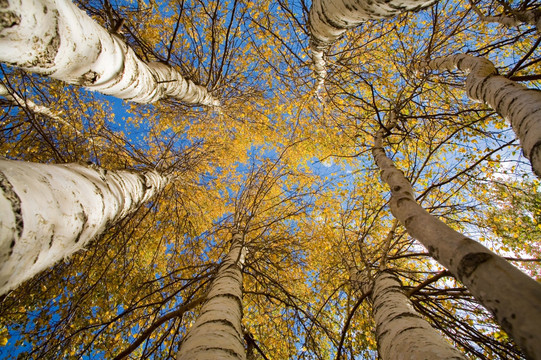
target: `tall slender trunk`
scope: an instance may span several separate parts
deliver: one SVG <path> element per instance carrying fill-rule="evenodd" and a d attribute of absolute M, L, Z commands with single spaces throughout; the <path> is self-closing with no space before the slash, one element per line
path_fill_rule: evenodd
<path fill-rule="evenodd" d="M 219 105 L 218 101 L 211 96 L 206 89 L 186 79 L 176 70 L 170 66 L 158 62 L 147 63 L 138 58 L 132 49 L 116 35 L 111 34 L 68 0 L 4 0 L 0 9 L 0 61 L 33 72 L 52 77 L 71 84 L 82 85 L 92 90 L 123 99 L 140 103 L 148 103 L 169 97 L 188 103 L 204 105 Z"/>
<path fill-rule="evenodd" d="M 80 131 L 72 124 L 62 118 L 59 114 L 55 113 L 47 107 L 42 105 L 39 105 L 28 99 L 23 98 L 0 83 L 0 96 L 2 96 L 12 103 L 19 106 L 24 107 L 33 113 L 45 116 L 59 123 L 67 126 L 75 132 L 82 137 L 86 136 Z M 87 138 L 88 143 L 93 143 L 93 138 Z"/>
<path fill-rule="evenodd" d="M 329 49 L 347 29 L 355 27 L 371 19 L 377 19 L 394 16 L 407 11 L 412 11 L 426 7 L 436 2 L 436 0 L 376 0 L 372 1 L 362 0 L 314 0 L 311 7 L 309 16 L 310 44 L 315 70 L 317 82 L 317 91 L 319 91 L 323 85 L 326 74 L 326 69 L 325 54 Z"/>
<path fill-rule="evenodd" d="M 413 188 L 402 172 L 395 167 L 391 159 L 386 156 L 383 146 L 384 129 L 380 129 L 376 135 L 373 155 L 380 170 L 382 179 L 388 184 L 391 190 L 390 208 L 393 214 L 406 228 L 409 234 L 423 244 L 428 250 L 432 257 L 444 266 L 458 279 L 465 284 L 475 298 L 495 315 L 496 320 L 530 358 L 541 358 L 541 285 L 505 260 L 479 243 L 452 229 L 434 216 L 425 211 L 416 201 Z M 392 129 L 397 123 L 392 114 L 388 129 Z"/>
<path fill-rule="evenodd" d="M 10 102 L 21 107 L 25 107 L 32 112 L 36 114 L 40 114 L 48 117 L 58 122 L 73 128 L 73 126 L 67 122 L 48 108 L 42 105 L 38 105 L 32 101 L 27 99 L 24 99 L 14 92 L 10 91 L 7 87 L 0 83 L 0 95 L 6 98 Z"/>
<path fill-rule="evenodd" d="M 374 317 L 376 324 L 376 336 L 379 354 L 383 360 L 408 359 L 414 360 L 423 359 L 466 359 L 461 353 L 447 342 L 443 338 L 434 328 L 415 311 L 410 301 L 403 292 L 401 284 L 396 276 L 387 271 L 380 271 L 375 277 L 371 295 Z"/>
<path fill-rule="evenodd" d="M 485 16 L 482 12 L 476 5 L 473 1 L 470 1 L 470 5 L 471 7 L 479 17 L 481 21 L 498 23 L 506 27 L 513 27 L 518 26 L 524 23 L 536 26 L 538 33 L 541 29 L 541 11 L 537 10 L 521 11 L 511 11 L 508 16 L 503 13 L 499 15 L 493 16 Z"/>
<path fill-rule="evenodd" d="M 435 59 L 423 64 L 422 67 L 438 70 L 452 70 L 456 68 L 469 73 L 466 82 L 466 92 L 470 98 L 490 105 L 496 112 L 509 121 L 522 146 L 524 155 L 530 160 L 534 173 L 541 178 L 541 92 L 536 89 L 529 89 L 522 85 L 499 75 L 495 67 L 489 60 L 468 55 L 459 54 Z"/>
<path fill-rule="evenodd" d="M 177 355 L 177 360 L 213 360 L 217 359 L 246 360 L 246 355 L 244 344 L 244 338 L 241 326 L 242 312 L 242 271 L 246 250 L 242 233 L 233 233 L 230 250 L 220 267 L 211 287 L 205 303 L 197 320 L 186 336 Z"/>
<path fill-rule="evenodd" d="M 38 273 L 81 249 L 110 225 L 137 209 L 141 204 L 147 201 L 164 187 L 169 180 L 155 172 L 135 173 L 127 171 L 110 171 L 79 164 L 50 165 L 8 160 L 0 160 L 0 294 L 7 292 Z"/>

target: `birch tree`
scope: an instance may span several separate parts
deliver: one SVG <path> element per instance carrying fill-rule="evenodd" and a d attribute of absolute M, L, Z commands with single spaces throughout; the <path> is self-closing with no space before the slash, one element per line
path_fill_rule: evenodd
<path fill-rule="evenodd" d="M 79 7 L 110 29 L 120 18 L 125 20 L 121 36 L 142 60 L 158 59 L 174 65 L 196 83 L 218 90 L 224 103 L 219 115 L 204 108 L 182 106 L 172 99 L 147 106 L 130 105 L 129 116 L 86 92 L 74 95 L 46 77 L 32 87 L 14 71 L 0 69 L 27 98 L 63 114 L 84 133 L 98 136 L 90 154 L 79 149 L 76 133 L 44 116 L 33 117 L 27 106 L 0 114 L 0 138 L 0 150 L 8 156 L 46 162 L 56 159 L 47 149 L 56 147 L 66 160 L 91 158 L 111 168 L 152 164 L 183 177 L 162 196 L 104 233 L 102 240 L 34 277 L 0 299 L 0 345 L 8 343 L 1 351 L 25 358 L 172 358 L 192 341 L 211 349 L 215 342 L 190 335 L 213 280 L 230 249 L 231 228 L 241 219 L 251 219 L 248 227 L 241 226 L 248 252 L 242 268 L 242 295 L 244 346 L 257 358 L 294 359 L 377 358 L 374 318 L 368 302 L 360 299 L 352 288 L 344 257 L 376 267 L 387 259 L 388 266 L 399 279 L 415 310 L 470 357 L 520 359 L 524 356 L 466 289 L 432 259 L 399 225 L 388 243 L 383 234 L 396 223 L 390 214 L 386 184 L 374 180 L 374 162 L 370 154 L 373 133 L 384 122 L 378 118 L 396 98 L 403 99 L 399 126 L 393 130 L 386 149 L 416 189 L 424 189 L 417 201 L 456 229 L 478 232 L 504 251 L 539 258 L 538 254 L 521 245 L 527 238 L 521 234 L 510 243 L 497 234 L 482 233 L 489 203 L 505 218 L 504 226 L 518 222 L 512 210 L 503 214 L 499 205 L 509 203 L 489 186 L 513 157 L 516 142 L 510 130 L 503 132 L 488 106 L 472 106 L 460 89 L 420 80 L 409 71 L 417 59 L 468 51 L 500 61 L 512 53 L 535 77 L 539 72 L 538 40 L 527 37 L 535 30 L 494 32 L 494 25 L 486 26 L 465 2 L 450 1 L 432 11 L 409 13 L 396 21 L 368 22 L 360 34 L 348 34 L 347 45 L 334 55 L 333 77 L 328 82 L 325 108 L 314 98 L 304 50 L 308 17 L 307 3 L 301 0 L 248 2 L 234 1 L 114 1 L 110 19 L 106 1 L 78 1 Z M 293 163 L 276 177 L 263 171 L 256 177 L 247 174 L 264 162 L 271 163 L 285 141 L 299 143 L 286 157 Z M 478 6 L 489 16 L 502 9 L 500 1 Z M 223 326 L 238 350 L 242 352 L 237 328 Z M 185 144 L 196 144 L 197 161 L 188 161 Z M 517 192 L 529 193 L 529 183 L 517 181 Z M 215 337 L 217 327 L 207 322 L 204 333 Z M 528 270 L 537 268 L 540 259 L 530 259 Z M 302 208 L 308 199 L 314 200 L 312 209 Z M 212 311 L 218 321 L 229 315 Z M 10 352 L 21 343 L 23 353 Z M 265 177 L 272 186 L 258 186 Z M 36 125 L 47 131 L 41 138 Z M 252 189 L 234 198 L 246 186 Z M 245 161 L 258 153 L 252 164 Z M 406 90 L 397 96 L 397 86 Z"/>
<path fill-rule="evenodd" d="M 178 360 L 195 359 L 246 359 L 246 351 L 244 347 L 244 337 L 241 322 L 243 311 L 243 275 L 247 256 L 251 258 L 251 270 L 261 269 L 257 263 L 266 258 L 276 258 L 277 247 L 282 245 L 281 237 L 287 238 L 287 232 L 281 233 L 282 227 L 279 223 L 288 221 L 304 211 L 307 206 L 303 191 L 290 191 L 282 189 L 289 184 L 281 182 L 291 173 L 284 161 L 285 153 L 291 147 L 287 147 L 276 159 L 254 159 L 247 177 L 241 186 L 234 200 L 233 214 L 229 216 L 232 237 L 229 251 L 221 265 L 211 286 L 207 298 L 195 323 L 190 329 L 182 343 L 178 356 Z M 254 290 L 260 288 L 265 281 L 262 279 L 254 284 Z M 287 253 L 277 255 L 284 261 L 289 257 Z M 273 279 L 273 274 L 265 274 L 265 277 Z M 285 283 L 286 279 L 274 279 L 278 284 L 281 280 Z M 272 242 L 263 239 L 273 238 Z M 284 292 L 284 286 L 279 291 Z M 253 289 L 247 287 L 248 292 Z"/>
<path fill-rule="evenodd" d="M 538 33 L 541 28 L 541 12 L 537 9 L 531 9 L 523 10 L 525 9 L 516 10 L 511 8 L 510 4 L 506 1 L 501 2 L 505 11 L 497 15 L 485 15 L 477 5 L 475 1 L 470 0 L 471 7 L 479 17 L 481 21 L 488 22 L 494 22 L 506 27 L 514 27 L 524 23 L 536 26 Z"/>
<path fill-rule="evenodd" d="M 246 248 L 242 233 L 233 232 L 231 242 L 231 246 L 227 255 L 221 265 L 211 286 L 205 302 L 202 307 L 200 314 L 181 344 L 181 348 L 177 356 L 178 360 L 246 359 L 246 353 L 244 347 L 244 338 L 241 326 L 242 312 L 242 271 L 246 255 Z"/>
<path fill-rule="evenodd" d="M 416 312 L 406 295 L 402 292 L 400 283 L 397 277 L 389 271 L 380 271 L 372 278 L 362 272 L 354 272 L 352 281 L 366 293 L 371 292 L 372 307 L 376 325 L 376 336 L 378 344 L 378 352 L 383 360 L 398 359 L 465 359 L 465 357 L 442 338 L 429 323 Z"/>
<path fill-rule="evenodd" d="M 396 117 L 391 113 L 389 124 L 377 132 L 372 153 L 376 163 L 381 172 L 382 179 L 391 189 L 390 207 L 393 214 L 405 227 L 410 235 L 420 241 L 428 250 L 432 257 L 442 264 L 458 279 L 463 282 L 473 295 L 478 300 L 493 314 L 500 325 L 509 334 L 528 356 L 535 358 L 541 356 L 541 342 L 539 338 L 538 325 L 541 320 L 541 285 L 505 260 L 479 243 L 452 229 L 447 225 L 424 210 L 415 200 L 414 191 L 409 181 L 387 156 L 383 147 L 383 136 L 397 125 Z"/>
<path fill-rule="evenodd" d="M 142 173 L 136 173 L 125 171 L 110 171 L 76 163 L 59 165 L 42 164 L 5 160 L 0 160 L 1 205 L 0 260 L 0 293 L 5 293 L 47 268 L 83 248 L 93 239 L 117 221 L 131 213 L 158 193 L 167 183 L 169 179 L 153 171 Z"/>
<path fill-rule="evenodd" d="M 53 112 L 52 110 L 45 106 L 36 104 L 36 103 L 29 99 L 25 99 L 20 96 L 16 92 L 9 89 L 4 85 L 0 83 L 0 95 L 6 98 L 7 100 L 15 105 L 23 107 L 27 109 L 34 114 L 37 114 L 49 117 L 51 119 L 59 123 L 67 126 L 80 136 L 84 137 L 84 134 L 80 131 L 74 126 L 65 120 L 58 114 Z M 93 139 L 89 137 L 89 142 L 93 144 Z"/>
<path fill-rule="evenodd" d="M 492 63 L 488 60 L 468 55 L 459 54 L 435 59 L 421 65 L 422 68 L 451 71 L 457 69 L 468 73 L 465 86 L 467 95 L 472 99 L 488 104 L 510 123 L 516 135 L 520 140 L 525 157 L 529 159 L 533 170 L 537 176 L 541 178 L 541 93 L 535 89 L 529 89 L 524 86 L 506 78 L 500 75 Z"/>
<path fill-rule="evenodd" d="M 325 56 L 332 44 L 338 40 L 341 35 L 345 33 L 348 29 L 353 28 L 371 19 L 378 19 L 395 16 L 406 11 L 414 11 L 431 5 L 437 0 L 414 0 L 370 1 L 334 0 L 315 0 L 310 10 L 309 24 L 310 38 L 310 47 L 315 70 L 318 91 L 322 88 L 326 74 L 326 65 Z"/>
<path fill-rule="evenodd" d="M 190 104 L 214 106 L 218 106 L 219 102 L 204 88 L 186 79 L 173 67 L 157 62 L 145 62 L 138 58 L 132 49 L 118 36 L 108 32 L 68 0 L 26 0 L 22 1 L 8 1 L 0 11 L 0 61 L 33 72 L 52 77 L 71 84 L 84 86 L 88 89 L 138 103 L 149 103 L 170 97 Z"/>
<path fill-rule="evenodd" d="M 71 125 L 63 120 L 58 114 L 53 113 L 50 109 L 45 106 L 39 105 L 28 99 L 24 99 L 16 93 L 14 91 L 10 91 L 6 86 L 0 83 L 0 96 L 2 96 L 12 103 L 19 106 L 29 108 L 27 109 L 36 114 L 40 114 L 48 117 L 58 122 L 71 127 Z"/>
<path fill-rule="evenodd" d="M 371 181 L 372 175 L 363 188 L 347 194 L 336 193 L 325 198 L 328 203 L 325 208 L 330 210 L 319 215 L 321 224 L 314 232 L 318 234 L 313 244 L 324 244 L 322 259 L 318 259 L 323 267 L 319 276 L 325 278 L 326 271 L 336 283 L 331 289 L 330 299 L 323 297 L 334 311 L 333 315 L 339 319 L 340 340 L 334 359 L 365 357 L 374 357 L 377 342 L 377 351 L 382 356 L 381 339 L 392 335 L 378 331 L 374 332 L 377 323 L 371 324 L 376 308 L 372 307 L 365 301 L 370 294 L 370 286 L 359 294 L 359 285 L 372 283 L 370 277 L 362 277 L 366 272 L 358 273 L 355 268 L 371 268 L 378 274 L 388 269 L 405 281 L 396 290 L 409 305 L 408 311 L 416 313 L 415 321 L 421 316 L 431 322 L 429 327 L 409 330 L 435 332 L 430 327 L 436 327 L 462 352 L 470 356 L 499 356 L 503 358 L 520 358 L 520 351 L 512 347 L 500 337 L 494 342 L 493 335 L 497 331 L 492 323 L 482 321 L 488 314 L 477 318 L 480 306 L 464 288 L 451 279 L 433 285 L 443 276 L 451 277 L 448 271 L 434 271 L 433 261 L 428 261 L 428 255 L 416 245 L 400 225 L 387 214 L 386 199 L 380 198 L 377 193 L 384 190 Z M 395 348 L 419 345 L 415 336 L 411 338 L 410 345 L 398 335 L 390 346 Z M 395 323 L 399 326 L 408 321 L 408 317 L 386 318 L 382 316 L 381 320 L 391 324 Z M 326 294 L 325 285 L 319 280 L 317 293 Z M 348 281 L 338 274 L 344 268 Z M 327 237 L 333 238 L 332 247 L 328 248 Z M 356 291 L 351 291 L 344 283 L 351 284 Z M 477 326 L 478 321 L 484 327 L 480 332 Z M 426 303 L 434 307 L 426 310 Z M 339 205 L 337 210 L 333 205 L 336 201 Z M 324 315 L 320 315 L 319 321 L 324 321 Z M 341 295 L 336 294 L 341 286 Z M 383 231 L 391 228 L 387 235 Z M 440 358 L 435 356 L 425 358 Z"/>

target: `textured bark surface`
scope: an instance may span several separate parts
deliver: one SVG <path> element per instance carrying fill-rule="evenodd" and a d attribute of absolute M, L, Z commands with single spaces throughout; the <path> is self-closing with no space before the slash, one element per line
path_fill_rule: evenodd
<path fill-rule="evenodd" d="M 26 70 L 55 78 L 71 84 L 82 85 L 89 89 L 130 101 L 141 103 L 148 103 L 169 97 L 188 103 L 204 105 L 219 105 L 218 101 L 211 96 L 205 88 L 183 78 L 179 72 L 167 65 L 159 63 L 146 63 L 137 57 L 132 49 L 127 46 L 120 38 L 108 32 L 68 0 L 4 0 L 8 4 L 0 9 L 0 61 Z"/>
<path fill-rule="evenodd" d="M 423 67 L 442 71 L 458 69 L 469 73 L 466 82 L 466 92 L 471 99 L 485 103 L 489 105 L 504 118 L 509 121 L 522 146 L 524 155 L 530 160 L 534 173 L 541 178 L 541 91 L 534 89 L 529 89 L 520 84 L 499 75 L 493 64 L 488 60 L 467 55 L 460 54 L 431 60 L 428 64 L 423 64 Z"/>
<path fill-rule="evenodd" d="M 351 266 L 349 269 L 349 274 L 351 282 L 352 287 L 363 294 L 368 294 L 372 291 L 373 285 L 373 277 L 371 274 L 369 269 L 365 269 L 360 271 L 355 267 Z"/>
<path fill-rule="evenodd" d="M 230 250 L 220 267 L 215 279 L 212 284 L 206 301 L 195 323 L 181 344 L 181 348 L 177 356 L 177 360 L 213 360 L 217 359 L 246 360 L 246 355 L 244 345 L 244 338 L 241 326 L 242 312 L 242 270 L 246 249 L 243 245 L 243 236 L 237 232 L 233 236 Z"/>
<path fill-rule="evenodd" d="M 5 160 L 0 160 L 0 294 L 4 293 L 40 272 L 84 247 L 91 240 L 105 230 L 107 226 L 124 217 L 150 198 L 165 186 L 168 179 L 152 172 L 138 174 L 125 171 L 106 171 L 79 164 L 51 165 Z"/>
<path fill-rule="evenodd" d="M 376 324 L 376 334 L 379 354 L 383 360 L 404 360 L 409 359 L 413 360 L 426 359 L 466 359 L 463 355 L 442 338 L 440 334 L 425 320 L 415 311 L 412 304 L 402 291 L 399 281 L 393 274 L 383 271 L 376 276 L 372 292 L 373 311 Z"/>
<path fill-rule="evenodd" d="M 326 73 L 326 68 L 324 56 L 331 46 L 346 30 L 357 26 L 370 19 L 377 19 L 394 16 L 406 11 L 410 11 L 417 10 L 430 5 L 436 2 L 435 0 L 376 0 L 372 1 L 364 0 L 314 0 L 309 14 L 310 46 L 312 54 L 318 86 L 318 90 L 322 87 Z"/>
<path fill-rule="evenodd" d="M 444 223 L 424 210 L 415 200 L 413 188 L 408 180 L 386 155 L 382 145 L 384 131 L 380 129 L 376 137 L 372 155 L 381 171 L 381 178 L 391 187 L 391 200 L 390 205 L 392 213 L 406 228 L 409 234 L 424 245 L 434 259 L 444 266 L 469 289 L 473 296 L 490 311 L 494 314 L 496 320 L 530 358 L 541 359 L 541 285 L 505 260 L 479 243 L 452 229 Z M 397 124 L 392 121 L 388 128 L 392 128 Z"/>

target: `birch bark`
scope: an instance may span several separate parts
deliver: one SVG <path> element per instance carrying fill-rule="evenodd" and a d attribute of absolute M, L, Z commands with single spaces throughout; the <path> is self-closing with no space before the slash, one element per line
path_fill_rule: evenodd
<path fill-rule="evenodd" d="M 521 11 L 511 11 L 511 15 L 507 16 L 503 14 L 495 16 L 485 16 L 479 8 L 477 7 L 473 1 L 470 1 L 470 5 L 471 7 L 479 17 L 481 21 L 498 23 L 506 27 L 512 27 L 517 26 L 524 23 L 536 26 L 538 33 L 541 28 L 541 11 L 537 10 Z"/>
<path fill-rule="evenodd" d="M 241 233 L 233 233 L 231 247 L 228 254 L 221 265 L 197 320 L 186 336 L 177 355 L 177 360 L 213 360 L 217 359 L 226 360 L 246 360 L 246 355 L 244 344 L 244 338 L 241 326 L 242 312 L 242 270 L 246 252 L 246 248 L 243 243 L 243 237 Z"/>
<path fill-rule="evenodd" d="M 42 105 L 39 105 L 28 99 L 24 99 L 16 93 L 11 91 L 6 87 L 2 84 L 0 84 L 0 96 L 4 97 L 9 101 L 14 104 L 23 107 L 25 107 L 34 114 L 38 114 L 46 116 L 55 121 L 61 124 L 66 125 L 82 137 L 86 136 L 73 125 L 66 121 L 60 116 L 47 107 Z M 93 138 L 87 138 L 89 143 L 93 143 Z"/>
<path fill-rule="evenodd" d="M 0 9 L 0 61 L 26 70 L 55 78 L 76 85 L 82 85 L 91 90 L 123 99 L 140 103 L 148 103 L 169 97 L 191 104 L 219 106 L 219 102 L 210 95 L 206 89 L 186 79 L 175 69 L 167 65 L 155 62 L 147 63 L 138 58 L 132 49 L 125 44 L 119 37 L 111 34 L 68 0 L 4 0 Z"/>
<path fill-rule="evenodd" d="M 310 46 L 315 69 L 317 84 L 317 92 L 322 88 L 326 74 L 326 67 L 325 54 L 336 40 L 348 29 L 355 27 L 371 19 L 377 19 L 391 17 L 407 11 L 414 11 L 431 5 L 438 0 L 376 0 L 372 1 L 364 0 L 314 0 L 311 7 L 309 16 Z"/>
<path fill-rule="evenodd" d="M 126 171 L 106 171 L 79 164 L 50 165 L 8 160 L 0 160 L 0 294 L 5 293 L 45 269 L 81 249 L 110 225 L 137 209 L 139 205 L 147 201 L 165 186 L 168 179 L 154 172 L 148 172 L 139 174 Z"/>
<path fill-rule="evenodd" d="M 521 348 L 526 355 L 533 359 L 541 358 L 541 285 L 496 254 L 477 242 L 452 229 L 444 223 L 424 210 L 415 200 L 414 191 L 410 183 L 400 170 L 395 167 L 391 159 L 386 156 L 383 146 L 384 128 L 376 134 L 373 155 L 380 170 L 383 181 L 387 183 L 391 190 L 390 208 L 393 214 L 406 228 L 409 234 L 423 244 L 428 250 L 432 257 L 444 266 L 458 279 L 467 286 L 473 296 L 495 316 L 496 320 Z M 392 115 L 388 129 L 392 129 L 397 123 Z"/>
<path fill-rule="evenodd" d="M 35 104 L 32 100 L 24 99 L 14 92 L 11 92 L 7 87 L 0 83 L 0 96 L 4 97 L 9 101 L 14 104 L 23 107 L 25 107 L 33 113 L 38 114 L 44 115 L 58 122 L 73 128 L 73 126 L 67 122 L 48 108 L 44 106 Z"/>
<path fill-rule="evenodd" d="M 371 295 L 373 312 L 376 325 L 376 335 L 379 354 L 383 360 L 407 360 L 430 359 L 466 359 L 461 353 L 444 340 L 442 336 L 425 320 L 415 311 L 412 304 L 403 292 L 399 281 L 392 273 L 385 271 L 380 271 L 375 278 Z"/>
<path fill-rule="evenodd" d="M 466 80 L 466 92 L 471 99 L 485 103 L 491 106 L 496 112 L 509 121 L 522 146 L 525 157 L 529 159 L 535 174 L 541 178 L 541 91 L 527 88 L 520 84 L 499 75 L 493 64 L 488 60 L 468 55 L 459 54 L 435 59 L 427 63 L 422 64 L 421 67 L 437 70 L 450 70 L 458 69 L 469 73 Z"/>

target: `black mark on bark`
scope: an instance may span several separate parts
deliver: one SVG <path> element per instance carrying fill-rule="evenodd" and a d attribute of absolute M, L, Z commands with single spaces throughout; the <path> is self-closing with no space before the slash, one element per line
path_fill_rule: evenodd
<path fill-rule="evenodd" d="M 53 246 L 54 240 L 54 229 L 50 237 L 49 242 L 49 248 L 51 248 Z"/>
<path fill-rule="evenodd" d="M 414 215 L 407 217 L 404 221 L 404 226 L 405 224 L 406 228 L 410 226 L 411 223 L 415 220 L 416 216 Z"/>
<path fill-rule="evenodd" d="M 81 76 L 81 84 L 84 85 L 90 85 L 94 84 L 97 80 L 99 76 L 97 72 L 90 70 L 89 71 Z"/>
<path fill-rule="evenodd" d="M 8 200 L 11 205 L 12 210 L 15 218 L 15 229 L 17 238 L 21 237 L 24 227 L 23 217 L 21 203 L 21 199 L 15 191 L 12 185 L 4 174 L 0 171 L 0 190 L 4 193 L 4 197 Z M 16 240 L 14 237 L 10 244 L 10 255 L 15 244 Z"/>
<path fill-rule="evenodd" d="M 0 15 L 0 30 L 3 29 L 12 27 L 16 25 L 20 24 L 21 19 L 19 15 L 12 11 L 7 11 L 5 12 L 1 12 Z M 1 9 L 2 5 L 0 2 L 0 7 Z"/>
<path fill-rule="evenodd" d="M 482 252 L 477 253 L 471 253 L 464 256 L 460 261 L 458 268 L 458 275 L 460 279 L 470 276 L 476 269 L 479 265 L 489 260 L 492 256 L 491 254 Z"/>
<path fill-rule="evenodd" d="M 81 229 L 77 235 L 74 241 L 76 243 L 78 243 L 83 233 L 88 226 L 87 221 L 88 223 L 88 216 L 82 207 L 81 205 L 81 212 L 79 215 L 79 216 L 82 221 L 82 225 Z"/>
<path fill-rule="evenodd" d="M 512 324 L 511 323 L 508 319 L 504 317 L 500 322 L 502 326 L 502 327 L 506 332 L 511 333 L 513 328 Z"/>

